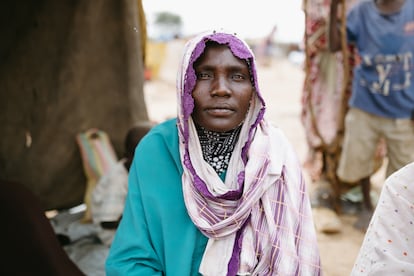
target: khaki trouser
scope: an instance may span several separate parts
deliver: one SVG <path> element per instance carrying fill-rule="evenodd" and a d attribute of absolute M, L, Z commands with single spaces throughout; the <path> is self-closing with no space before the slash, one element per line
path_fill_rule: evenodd
<path fill-rule="evenodd" d="M 374 159 L 378 143 L 381 137 L 385 139 L 388 161 L 388 166 L 386 172 L 386 176 L 401 168 L 407 164 L 414 161 L 414 124 L 412 120 L 408 119 L 392 119 L 381 117 L 367 113 L 359 109 L 351 108 L 346 115 L 345 120 L 345 133 L 342 151 L 337 172 L 338 177 L 345 182 L 353 183 L 358 181 L 363 178 L 370 176 L 374 173 L 375 165 Z"/>

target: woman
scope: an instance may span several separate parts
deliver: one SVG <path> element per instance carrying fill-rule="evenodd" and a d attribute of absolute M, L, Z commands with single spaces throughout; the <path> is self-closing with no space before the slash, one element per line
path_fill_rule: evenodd
<path fill-rule="evenodd" d="M 177 80 L 178 100 L 178 117 L 154 127 L 138 146 L 130 172 L 128 194 L 124 214 L 113 243 L 106 263 L 107 275 L 284 275 L 320 275 L 320 263 L 310 206 L 299 162 L 292 148 L 281 131 L 269 125 L 264 118 L 265 104 L 259 90 L 253 53 L 244 41 L 233 34 L 213 31 L 198 35 L 187 43 Z"/>

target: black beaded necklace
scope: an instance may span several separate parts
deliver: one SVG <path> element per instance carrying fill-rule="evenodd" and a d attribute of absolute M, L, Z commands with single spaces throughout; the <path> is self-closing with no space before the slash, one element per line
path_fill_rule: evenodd
<path fill-rule="evenodd" d="M 238 139 L 242 126 L 241 125 L 234 129 L 226 132 L 218 132 L 210 131 L 200 126 L 196 126 L 197 132 L 199 139 L 204 159 L 207 163 L 211 165 L 218 175 L 222 174 L 227 168 L 233 151 Z"/>

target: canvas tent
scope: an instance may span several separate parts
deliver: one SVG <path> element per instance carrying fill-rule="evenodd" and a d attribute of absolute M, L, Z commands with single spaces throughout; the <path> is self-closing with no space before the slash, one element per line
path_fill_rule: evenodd
<path fill-rule="evenodd" d="M 129 128 L 139 121 L 147 121 L 148 117 L 143 94 L 143 65 L 145 30 L 141 1 L 131 0 L 59 1 L 45 0 L 37 1 L 23 0 L 19 1 L 5 0 L 0 5 L 1 23 L 0 58 L 0 179 L 20 182 L 31 189 L 40 199 L 45 209 L 64 208 L 73 206 L 82 202 L 86 182 L 79 151 L 75 140 L 76 134 L 91 128 L 101 129 L 108 134 L 118 155 L 122 154 L 124 136 Z"/>

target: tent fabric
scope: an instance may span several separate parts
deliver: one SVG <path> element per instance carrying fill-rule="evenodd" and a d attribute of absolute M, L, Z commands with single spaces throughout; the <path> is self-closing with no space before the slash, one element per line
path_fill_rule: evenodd
<path fill-rule="evenodd" d="M 81 155 L 76 143 L 76 134 L 94 127 L 107 132 L 119 157 L 122 153 L 124 137 L 128 129 L 137 122 L 148 120 L 143 91 L 143 68 L 141 35 L 145 27 L 139 19 L 139 8 L 136 0 L 58 1 L 47 0 L 41 1 L 17 1 L 7 0 L 1 2 L 0 15 L 4 23 L 0 25 L 2 36 L 0 44 L 0 134 L 0 179 L 10 180 L 23 183 L 37 195 L 46 209 L 63 208 L 74 206 L 82 202 L 87 181 L 82 168 Z"/>

